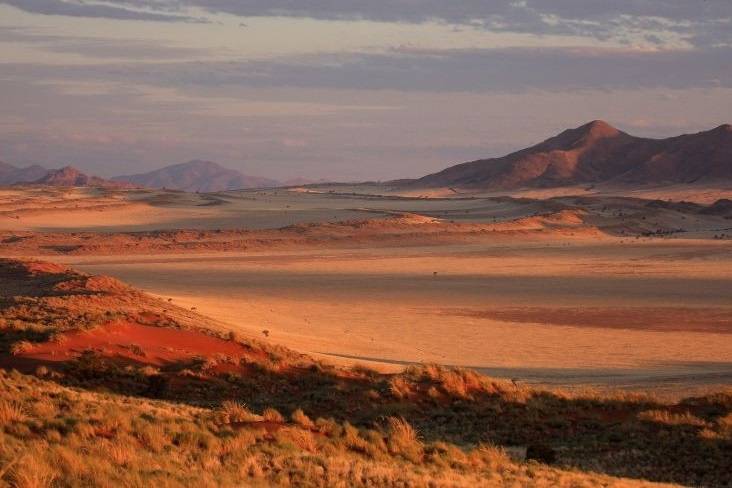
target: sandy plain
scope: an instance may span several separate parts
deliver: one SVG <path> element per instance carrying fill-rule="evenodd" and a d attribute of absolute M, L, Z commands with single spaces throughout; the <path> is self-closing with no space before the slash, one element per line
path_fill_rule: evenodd
<path fill-rule="evenodd" d="M 645 387 L 652 384 L 666 388 L 696 384 L 727 383 L 732 380 L 732 307 L 730 303 L 732 253 L 710 246 L 704 258 L 684 258 L 690 248 L 698 252 L 697 244 L 628 246 L 622 252 L 611 245 L 584 244 L 523 246 L 513 243 L 494 246 L 472 246 L 315 251 L 253 255 L 149 256 L 115 260 L 91 258 L 71 260 L 72 265 L 87 272 L 110 274 L 234 326 L 255 337 L 267 330 L 270 340 L 325 357 L 396 366 L 420 361 L 473 367 L 490 374 L 543 383 Z"/>
<path fill-rule="evenodd" d="M 408 238 L 380 242 L 377 230 L 369 241 L 266 247 L 224 252 L 209 252 L 57 254 L 52 258 L 93 274 L 108 274 L 211 317 L 232 328 L 337 362 L 366 364 L 390 371 L 411 363 L 428 362 L 473 367 L 485 373 L 526 382 L 568 386 L 617 387 L 675 392 L 732 382 L 732 240 L 713 238 L 732 227 L 732 222 L 723 216 L 704 214 L 703 209 L 651 206 L 647 200 L 595 196 L 581 201 L 565 195 L 545 200 L 486 197 L 419 198 L 394 195 L 383 197 L 323 188 L 315 192 L 275 190 L 204 195 L 169 192 L 24 189 L 0 192 L 0 228 L 7 233 L 71 232 L 119 233 L 169 229 L 273 229 L 294 224 L 387 218 L 404 212 L 423 217 L 432 230 L 441 223 L 510 223 L 491 232 L 471 232 L 470 237 L 431 243 Z M 47 254 L 41 246 L 26 252 L 39 255 Z M 550 215 L 538 224 L 536 215 Z"/>

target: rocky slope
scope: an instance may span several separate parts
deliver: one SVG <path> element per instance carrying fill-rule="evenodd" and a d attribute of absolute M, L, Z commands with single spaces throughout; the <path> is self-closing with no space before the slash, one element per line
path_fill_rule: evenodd
<path fill-rule="evenodd" d="M 48 171 L 46 175 L 34 181 L 33 184 L 68 187 L 77 187 L 82 186 L 112 188 L 129 188 L 134 186 L 128 183 L 111 181 L 98 177 L 88 175 L 71 166 L 67 166 L 60 169 Z"/>
<path fill-rule="evenodd" d="M 510 189 L 525 187 L 546 187 L 613 182 L 631 185 L 732 181 L 732 125 L 723 125 L 708 131 L 664 139 L 651 139 L 632 136 L 613 127 L 604 121 L 597 120 L 574 129 L 569 129 L 539 144 L 499 158 L 484 159 L 460 164 L 407 183 L 407 187 L 448 187 Z"/>

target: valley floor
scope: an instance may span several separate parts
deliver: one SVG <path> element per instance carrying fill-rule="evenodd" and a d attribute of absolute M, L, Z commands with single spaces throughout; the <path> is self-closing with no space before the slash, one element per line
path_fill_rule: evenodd
<path fill-rule="evenodd" d="M 64 262 L 93 274 L 109 274 L 223 322 L 250 336 L 263 337 L 301 351 L 349 363 L 357 362 L 393 371 L 411 363 L 435 363 L 471 367 L 487 374 L 535 383 L 647 389 L 686 393 L 697 387 L 732 383 L 732 248 L 728 243 L 671 241 L 618 244 L 587 241 L 533 242 L 518 239 L 490 244 L 367 249 L 337 249 L 191 255 L 63 258 Z"/>

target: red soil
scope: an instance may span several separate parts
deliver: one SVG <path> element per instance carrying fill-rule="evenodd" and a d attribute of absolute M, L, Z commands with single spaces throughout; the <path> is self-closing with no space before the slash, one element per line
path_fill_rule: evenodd
<path fill-rule="evenodd" d="M 443 309 L 444 314 L 519 323 L 537 323 L 562 326 L 646 330 L 665 332 L 692 332 L 732 334 L 732 309 L 719 307 L 680 307 L 626 307 L 620 308 L 598 307 L 584 307 L 580 308 L 564 307 L 553 308 L 543 307 L 530 307 L 500 308 L 484 310 L 456 309 Z"/>
<path fill-rule="evenodd" d="M 197 357 L 220 359 L 233 367 L 224 369 L 235 369 L 242 358 L 250 362 L 254 359 L 262 359 L 263 352 L 252 350 L 243 345 L 233 341 L 227 341 L 198 331 L 149 326 L 126 322 L 113 322 L 88 331 L 66 333 L 61 341 L 36 344 L 28 351 L 19 355 L 18 360 L 30 359 L 42 362 L 61 362 L 69 360 L 91 350 L 104 357 L 120 360 L 124 362 L 140 363 L 156 366 L 164 366 L 189 361 Z"/>

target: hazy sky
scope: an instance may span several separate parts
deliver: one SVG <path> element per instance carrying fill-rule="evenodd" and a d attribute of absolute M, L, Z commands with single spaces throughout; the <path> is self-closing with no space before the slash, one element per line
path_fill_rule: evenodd
<path fill-rule="evenodd" d="M 285 179 L 300 176 L 334 179 L 383 179 L 422 175 L 461 161 L 499 155 L 544 139 L 563 129 L 600 117 L 630 133 L 658 137 L 703 130 L 732 121 L 732 0 L 98 0 L 0 0 L 0 160 L 15 164 L 38 163 L 53 167 L 70 163 L 102 176 L 139 172 L 193 159 L 210 159 L 251 174 Z"/>

